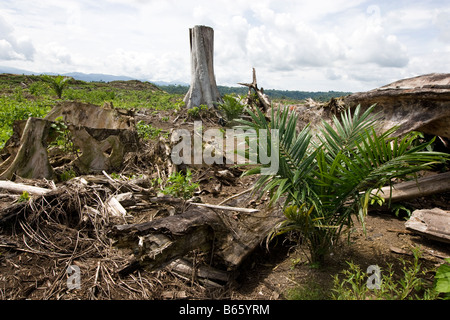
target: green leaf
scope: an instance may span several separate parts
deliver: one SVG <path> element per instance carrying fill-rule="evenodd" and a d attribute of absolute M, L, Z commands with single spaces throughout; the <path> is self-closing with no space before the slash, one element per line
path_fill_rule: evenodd
<path fill-rule="evenodd" d="M 450 293 L 450 265 L 448 264 L 447 263 L 450 263 L 450 258 L 445 259 L 448 262 L 441 265 L 438 269 L 435 276 L 435 290 L 441 293 Z"/>

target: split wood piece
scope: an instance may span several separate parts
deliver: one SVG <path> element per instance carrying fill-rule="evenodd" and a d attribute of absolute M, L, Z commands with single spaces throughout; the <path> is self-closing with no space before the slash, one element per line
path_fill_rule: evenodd
<path fill-rule="evenodd" d="M 416 180 L 409 181 L 393 185 L 391 195 L 391 190 L 389 186 L 383 187 L 380 191 L 376 190 L 373 193 L 383 198 L 387 201 L 396 202 L 408 200 L 439 193 L 447 192 L 450 191 L 450 172 L 448 172 L 439 174 L 420 178 Z"/>
<path fill-rule="evenodd" d="M 431 209 L 415 210 L 412 214 L 410 218 L 405 224 L 405 226 L 407 229 L 420 234 L 430 239 L 446 243 L 450 243 L 450 211 L 443 210 L 438 208 Z"/>
<path fill-rule="evenodd" d="M 72 135 L 74 145 L 81 149 L 81 155 L 73 162 L 79 171 L 83 173 L 100 172 L 104 170 L 117 170 L 122 166 L 125 153 L 129 151 L 134 151 L 137 146 L 135 136 L 135 131 L 118 129 L 92 129 L 92 128 L 69 125 L 68 127 Z M 134 150 L 128 150 L 131 146 Z"/>
<path fill-rule="evenodd" d="M 196 249 L 206 253 L 211 253 L 213 264 L 229 271 L 236 269 L 250 253 L 262 243 L 268 234 L 284 217 L 281 210 L 277 208 L 271 208 L 257 213 L 242 215 L 238 217 L 224 214 L 219 210 L 201 206 L 189 206 L 184 213 L 139 224 L 125 225 L 115 225 L 109 235 L 117 240 L 116 245 L 120 248 L 129 248 L 135 255 L 135 259 L 127 266 L 118 272 L 122 276 L 142 267 L 152 270 L 162 267 Z M 249 202 L 246 198 L 242 203 Z"/>
<path fill-rule="evenodd" d="M 0 173 L 0 179 L 11 180 L 16 175 L 24 178 L 28 178 L 32 179 L 37 178 L 45 178 L 50 179 L 53 177 L 54 173 L 48 159 L 47 147 L 46 142 L 48 134 L 50 122 L 42 119 L 30 117 L 27 121 L 20 142 L 20 146 L 13 160 L 8 168 L 4 172 Z"/>
<path fill-rule="evenodd" d="M 43 195 L 53 190 L 34 186 L 25 185 L 20 183 L 16 183 L 11 181 L 6 181 L 0 180 L 0 189 L 2 189 L 10 191 L 16 193 L 21 193 L 26 192 L 32 195 Z"/>
<path fill-rule="evenodd" d="M 260 102 L 260 106 L 263 112 L 266 113 L 269 109 L 271 106 L 271 102 L 269 98 L 264 92 L 262 88 L 260 90 L 257 85 L 257 84 L 255 68 L 252 69 L 253 78 L 252 83 L 237 83 L 240 85 L 247 86 L 249 89 L 246 104 L 249 104 L 251 95 L 252 93 L 252 88 L 255 92 Z"/>
<path fill-rule="evenodd" d="M 214 72 L 214 66 L 213 62 L 214 52 L 214 31 L 212 28 L 205 26 L 197 26 L 189 29 L 191 62 L 191 82 L 189 90 L 185 96 L 184 101 L 188 109 L 202 105 L 206 105 L 210 108 L 214 108 L 214 102 L 221 102 L 220 94 L 217 87 Z"/>
<path fill-rule="evenodd" d="M 109 214 L 116 217 L 122 217 L 122 218 L 126 216 L 127 212 L 126 210 L 117 199 L 116 197 L 112 196 L 106 201 L 105 206 L 105 208 L 108 213 Z"/>

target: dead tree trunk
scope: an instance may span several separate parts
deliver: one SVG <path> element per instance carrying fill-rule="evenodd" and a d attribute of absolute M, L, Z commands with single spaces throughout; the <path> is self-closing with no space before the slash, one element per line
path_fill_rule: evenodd
<path fill-rule="evenodd" d="M 217 87 L 214 73 L 213 60 L 214 49 L 213 44 L 214 32 L 212 28 L 204 26 L 196 26 L 190 29 L 191 74 L 191 84 L 189 90 L 184 99 L 187 108 L 197 107 L 203 104 L 212 109 L 214 102 L 220 102 L 221 100 L 219 92 Z"/>

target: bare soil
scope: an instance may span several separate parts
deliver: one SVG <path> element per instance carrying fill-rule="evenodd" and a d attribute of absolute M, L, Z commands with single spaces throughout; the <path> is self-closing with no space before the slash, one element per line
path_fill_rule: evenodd
<path fill-rule="evenodd" d="M 94 243 L 94 235 L 62 225 L 46 225 L 52 228 L 53 243 L 75 249 L 74 254 L 80 250 L 86 254 L 70 257 L 36 251 L 34 247 L 23 245 L 26 238 L 18 225 L 0 230 L 0 299 L 103 299 L 204 299 L 279 300 L 288 299 L 290 290 L 294 288 L 316 286 L 326 294 L 331 291 L 333 276 L 348 267 L 347 262 L 352 261 L 364 270 L 370 265 L 385 266 L 389 263 L 399 264 L 399 259 L 410 259 L 411 248 L 420 247 L 422 251 L 422 263 L 431 269 L 443 262 L 443 258 L 450 256 L 449 246 L 410 232 L 405 229 L 405 217 L 396 217 L 391 210 L 372 209 L 366 219 L 366 233 L 358 221 L 326 259 L 325 265 L 318 268 L 309 264 L 303 248 L 287 237 L 281 237 L 267 248 L 264 244 L 247 258 L 230 282 L 219 287 L 209 287 L 194 277 L 180 275 L 166 268 L 156 271 L 140 270 L 124 278 L 119 277 L 113 272 L 125 264 L 130 253 L 108 245 Z M 202 182 L 201 189 L 212 191 L 199 195 L 203 202 L 217 204 L 231 196 L 248 189 L 254 181 L 254 177 L 238 178 L 234 184 L 224 185 L 214 193 L 214 180 Z M 168 131 L 173 128 L 176 117 L 183 119 L 186 115 L 161 112 L 157 114 L 143 112 L 140 117 L 155 126 Z M 443 194 L 404 203 L 408 208 L 415 209 L 437 207 L 450 210 L 450 194 Z M 81 288 L 69 290 L 66 285 L 68 276 L 66 272 L 69 263 L 77 265 L 82 270 Z M 209 173 L 207 168 L 193 168 L 196 182 Z M 208 258 L 195 251 L 191 258 L 199 264 Z M 160 210 L 156 208 L 135 217 L 140 221 Z M 11 198 L 0 198 L 1 209 L 11 205 Z M 256 201 L 248 206 L 265 206 L 264 201 Z M 184 122 L 178 122 L 178 127 L 188 126 Z"/>

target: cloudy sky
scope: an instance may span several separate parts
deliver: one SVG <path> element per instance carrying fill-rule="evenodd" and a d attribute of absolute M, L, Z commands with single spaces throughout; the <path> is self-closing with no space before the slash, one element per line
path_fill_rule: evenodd
<path fill-rule="evenodd" d="M 404 78 L 434 72 L 450 72 L 450 0 L 422 1 L 307 0 L 260 0 L 256 1 L 232 0 L 49 0 L 0 0 L 0 65 L 34 71 L 63 73 L 70 72 L 101 73 L 124 75 L 145 80 L 190 82 L 189 29 L 196 25 L 206 25 L 214 28 L 214 68 L 218 84 L 236 86 L 238 82 L 250 82 L 252 66 L 256 68 L 259 85 L 266 88 L 313 91 L 341 90 L 346 91 L 365 91 Z"/>

